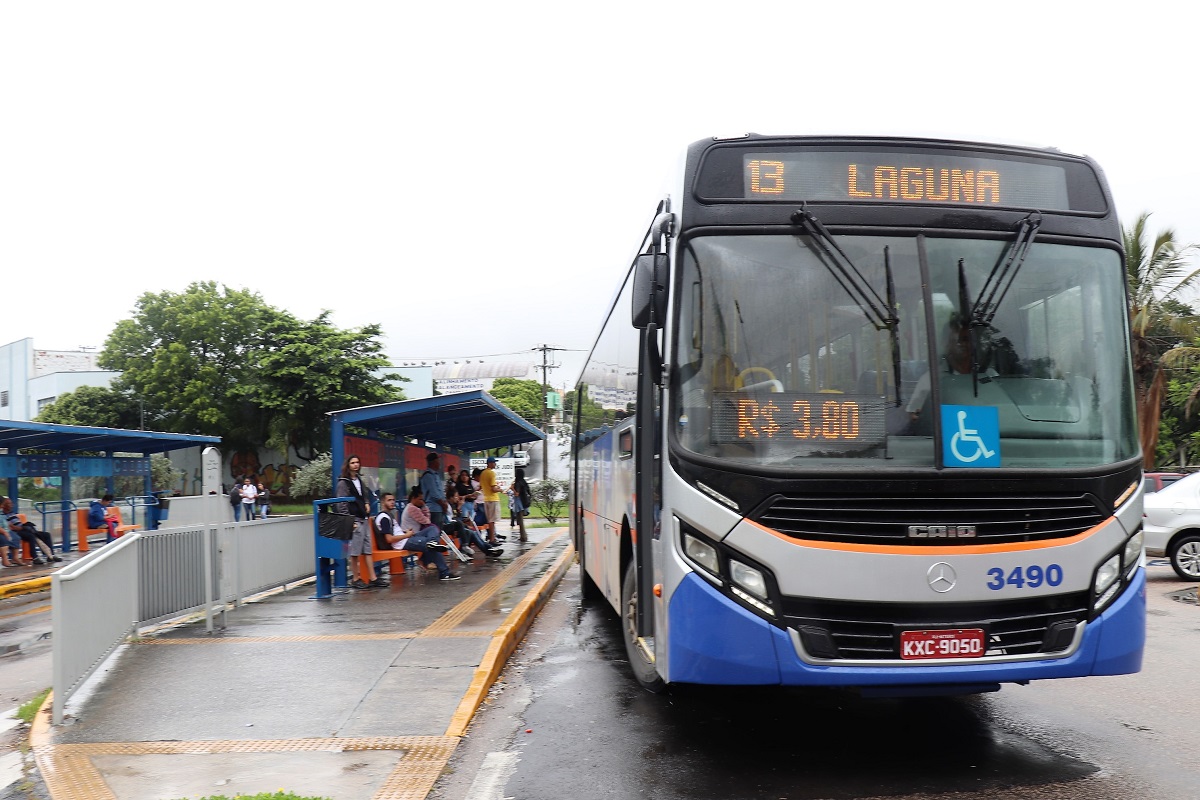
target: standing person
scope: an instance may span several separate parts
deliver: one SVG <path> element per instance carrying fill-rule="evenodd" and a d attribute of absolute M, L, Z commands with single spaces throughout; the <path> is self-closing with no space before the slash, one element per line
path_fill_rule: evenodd
<path fill-rule="evenodd" d="M 260 519 L 266 519 L 270 510 L 270 492 L 262 482 L 257 484 L 257 494 L 258 514 Z"/>
<path fill-rule="evenodd" d="M 372 554 L 370 528 L 368 516 L 369 511 L 368 488 L 360 475 L 361 463 L 358 455 L 351 455 L 345 461 L 337 483 L 336 492 L 337 497 L 350 497 L 354 499 L 350 502 L 340 504 L 339 512 L 351 515 L 354 519 L 354 530 L 350 542 L 349 555 L 352 575 L 356 576 L 349 585 L 356 589 L 368 589 L 372 586 L 360 578 L 360 558 L 365 557 L 369 560 Z"/>
<path fill-rule="evenodd" d="M 101 499 L 90 501 L 88 516 L 88 529 L 107 529 L 106 543 L 112 542 L 116 537 L 117 520 L 109 515 L 108 509 L 113 503 L 113 494 L 105 494 Z"/>
<path fill-rule="evenodd" d="M 487 521 L 488 541 L 493 547 L 499 543 L 496 527 L 496 523 L 500 516 L 500 498 L 501 487 L 498 483 L 495 468 L 497 462 L 495 457 L 489 456 L 486 461 L 486 468 L 481 473 L 479 478 Z"/>
<path fill-rule="evenodd" d="M 457 473 L 456 467 L 452 464 L 447 464 L 446 473 L 445 493 L 447 500 L 451 500 L 451 496 L 456 492 L 455 486 Z"/>
<path fill-rule="evenodd" d="M 255 503 L 257 495 L 257 489 L 251 481 L 250 477 L 246 476 L 240 489 L 242 509 L 242 512 L 247 522 L 255 519 Z"/>
<path fill-rule="evenodd" d="M 514 481 L 511 487 L 515 499 L 521 509 L 515 514 L 519 530 L 519 541 L 524 542 L 528 541 L 524 518 L 528 515 L 531 503 L 531 489 L 524 476 L 524 468 L 516 468 Z"/>
<path fill-rule="evenodd" d="M 234 482 L 230 490 L 228 497 L 230 503 L 233 510 L 234 521 L 239 523 L 241 512 L 241 487 L 242 483 L 240 479 Z"/>
<path fill-rule="evenodd" d="M 509 535 L 512 535 L 511 531 L 517 527 L 517 517 L 521 515 L 521 500 L 518 500 L 516 492 L 512 491 L 512 486 L 509 482 L 509 488 L 504 489 L 504 494 L 508 495 L 509 501 Z"/>
<path fill-rule="evenodd" d="M 449 507 L 442 475 L 439 454 L 435 452 L 429 452 L 426 457 L 427 468 L 422 474 L 419 480 L 419 485 L 433 525 L 437 527 L 440 532 L 447 520 L 447 514 Z"/>

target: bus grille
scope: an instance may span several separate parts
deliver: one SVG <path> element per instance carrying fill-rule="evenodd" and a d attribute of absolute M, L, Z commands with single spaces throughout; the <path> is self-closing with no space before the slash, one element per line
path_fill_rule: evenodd
<path fill-rule="evenodd" d="M 1088 596 L 1086 592 L 991 604 L 912 605 L 848 603 L 784 597 L 782 624 L 800 630 L 825 632 L 836 647 L 836 653 L 813 654 L 839 660 L 899 660 L 900 631 L 951 628 L 982 628 L 987 636 L 986 656 L 1023 655 L 1060 651 L 1066 648 L 1076 625 L 1088 619 Z"/>
<path fill-rule="evenodd" d="M 900 542 L 915 545 L 947 545 L 1031 541 L 1065 538 L 1079 534 L 1102 522 L 1106 517 L 1094 499 L 1086 495 L 966 496 L 914 496 L 840 495 L 836 496 L 777 496 L 769 501 L 764 511 L 750 515 L 750 519 L 786 535 L 799 539 L 861 543 Z M 932 527 L 951 533 L 927 538 L 910 535 L 910 526 L 919 534 Z M 960 531 L 974 531 L 974 537 L 961 536 Z"/>

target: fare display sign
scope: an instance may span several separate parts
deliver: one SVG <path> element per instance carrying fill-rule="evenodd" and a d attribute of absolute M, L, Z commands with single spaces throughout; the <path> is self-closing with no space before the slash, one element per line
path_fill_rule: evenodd
<path fill-rule="evenodd" d="M 885 399 L 877 395 L 830 394 L 822 393 L 774 393 L 750 394 L 743 392 L 717 392 L 714 396 L 711 430 L 712 441 L 717 444 L 748 444 L 776 442 L 818 446 L 822 449 L 839 448 L 852 449 L 882 444 L 886 438 Z"/>

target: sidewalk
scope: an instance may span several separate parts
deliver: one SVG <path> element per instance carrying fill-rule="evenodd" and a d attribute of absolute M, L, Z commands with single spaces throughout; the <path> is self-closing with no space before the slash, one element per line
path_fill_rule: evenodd
<path fill-rule="evenodd" d="M 285 791 L 344 800 L 416 800 L 427 796 L 501 669 L 574 557 L 565 528 L 530 529 L 528 544 L 506 543 L 503 557 L 460 565 L 462 581 L 438 582 L 436 572 L 397 571 L 389 588 L 351 592 L 315 601 L 312 581 L 269 596 L 228 613 L 228 628 L 209 638 L 201 623 L 167 628 L 124 646 L 83 691 L 68 704 L 63 726 L 50 727 L 48 704 L 39 714 L 30 737 L 41 774 L 53 800 L 162 800 Z"/>

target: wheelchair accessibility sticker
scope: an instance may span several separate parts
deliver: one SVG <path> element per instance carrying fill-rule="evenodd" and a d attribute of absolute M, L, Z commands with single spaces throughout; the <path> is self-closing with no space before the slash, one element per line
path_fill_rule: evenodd
<path fill-rule="evenodd" d="M 943 439 L 943 459 L 945 467 L 1001 467 L 998 410 L 995 406 L 973 406 L 941 405 L 941 416 Z"/>

